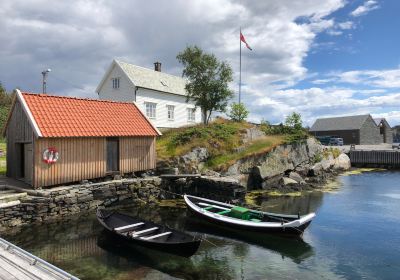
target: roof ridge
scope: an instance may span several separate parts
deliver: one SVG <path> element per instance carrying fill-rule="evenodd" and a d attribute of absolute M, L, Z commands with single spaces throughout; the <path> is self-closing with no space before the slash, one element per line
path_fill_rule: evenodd
<path fill-rule="evenodd" d="M 37 93 L 29 92 L 21 92 L 23 96 L 24 95 L 33 95 L 41 97 L 57 98 L 66 99 L 82 100 L 87 101 L 92 101 L 96 102 L 109 103 L 128 104 L 132 104 L 135 102 L 122 101 L 118 101 L 108 100 L 98 99 L 78 97 L 66 96 L 50 94 Z"/>
<path fill-rule="evenodd" d="M 186 79 L 182 77 L 175 75 L 164 72 L 152 70 L 152 69 L 137 65 L 127 62 L 115 59 L 116 62 L 118 63 L 122 63 L 126 64 L 139 68 L 149 71 L 151 71 L 159 74 L 166 75 L 176 78 L 179 78 L 186 81 Z"/>
<path fill-rule="evenodd" d="M 343 116 L 329 117 L 317 118 L 320 119 L 328 119 L 339 118 L 354 117 L 363 117 L 361 116 L 366 117 L 370 115 L 371 114 L 362 114 L 358 115 L 349 115 Z"/>

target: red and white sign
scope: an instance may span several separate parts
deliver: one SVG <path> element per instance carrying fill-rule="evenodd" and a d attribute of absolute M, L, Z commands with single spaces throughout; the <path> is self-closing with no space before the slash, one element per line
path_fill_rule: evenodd
<path fill-rule="evenodd" d="M 44 162 L 48 164 L 53 164 L 57 162 L 59 158 L 59 152 L 54 147 L 50 147 L 45 150 L 44 151 L 42 157 Z"/>

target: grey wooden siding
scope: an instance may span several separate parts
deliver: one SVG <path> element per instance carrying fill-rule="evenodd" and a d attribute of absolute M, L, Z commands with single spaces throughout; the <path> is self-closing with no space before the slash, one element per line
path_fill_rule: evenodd
<path fill-rule="evenodd" d="M 7 142 L 7 176 L 14 178 L 21 178 L 21 160 L 23 149 L 21 146 L 22 143 L 32 143 L 34 140 L 33 131 L 28 119 L 19 101 L 17 99 L 13 109 L 12 113 L 10 117 L 6 132 Z M 33 167 L 33 161 L 31 165 Z"/>

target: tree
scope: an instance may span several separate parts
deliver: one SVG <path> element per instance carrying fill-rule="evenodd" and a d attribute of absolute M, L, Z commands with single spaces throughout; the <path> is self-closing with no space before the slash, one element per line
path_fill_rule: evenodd
<path fill-rule="evenodd" d="M 8 94 L 6 90 L 2 85 L 0 81 L 0 128 L 4 128 L 3 127 L 8 116 L 9 111 L 12 103 L 13 98 L 15 94 L 14 92 L 10 94 L 9 93 Z"/>
<path fill-rule="evenodd" d="M 232 81 L 232 69 L 228 63 L 218 61 L 214 54 L 210 54 L 203 52 L 203 50 L 196 46 L 189 46 L 182 52 L 177 55 L 177 59 L 184 67 L 182 76 L 187 77 L 189 81 L 185 87 L 188 94 L 187 97 L 187 102 L 194 99 L 196 107 L 201 107 L 204 124 L 208 124 L 213 111 L 220 111 L 224 112 L 227 106 L 228 100 L 233 96 L 233 92 L 228 87 L 228 83 Z"/>
<path fill-rule="evenodd" d="M 293 113 L 287 116 L 285 120 L 285 126 L 290 127 L 294 132 L 298 132 L 302 130 L 302 123 L 301 116 L 299 113 L 293 112 Z"/>
<path fill-rule="evenodd" d="M 240 122 L 245 120 L 248 116 L 249 112 L 243 103 L 232 103 L 231 105 L 231 109 L 228 115 L 233 121 Z"/>

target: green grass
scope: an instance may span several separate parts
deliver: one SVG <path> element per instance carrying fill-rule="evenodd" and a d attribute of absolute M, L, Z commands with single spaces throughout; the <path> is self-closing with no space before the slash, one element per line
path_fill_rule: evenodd
<path fill-rule="evenodd" d="M 207 161 L 206 165 L 208 168 L 220 170 L 224 169 L 234 164 L 237 160 L 253 156 L 270 151 L 275 147 L 283 143 L 284 143 L 284 136 L 280 135 L 276 135 L 272 136 L 267 136 L 264 138 L 254 141 L 247 146 L 244 147 L 242 151 L 230 153 L 226 153 L 219 155 L 214 156 Z"/>
<path fill-rule="evenodd" d="M 239 159 L 251 156 L 260 153 L 266 152 L 280 144 L 285 143 L 285 136 L 281 135 L 270 135 L 252 142 L 245 144 L 242 143 L 242 134 L 249 128 L 254 126 L 246 122 L 235 122 L 221 119 L 207 125 L 198 125 L 190 127 L 186 127 L 167 131 L 157 140 L 157 154 L 158 160 L 167 160 L 174 157 L 180 156 L 190 151 L 195 147 L 206 147 L 210 154 L 210 157 L 206 164 L 206 168 L 221 170 L 229 166 L 234 163 Z M 237 151 L 240 146 L 240 151 Z"/>
<path fill-rule="evenodd" d="M 157 141 L 157 157 L 162 160 L 182 155 L 190 151 L 195 147 L 205 147 L 213 156 L 227 151 L 231 151 L 236 147 L 241 146 L 241 133 L 245 132 L 245 129 L 251 126 L 250 124 L 244 122 L 242 123 L 233 122 L 225 120 L 218 120 L 206 126 L 201 124 L 194 126 L 175 129 L 164 132 L 162 136 Z"/>
<path fill-rule="evenodd" d="M 6 173 L 6 144 L 5 139 L 0 139 L 0 149 L 4 151 L 4 155 L 0 157 L 0 175 L 5 175 Z"/>

